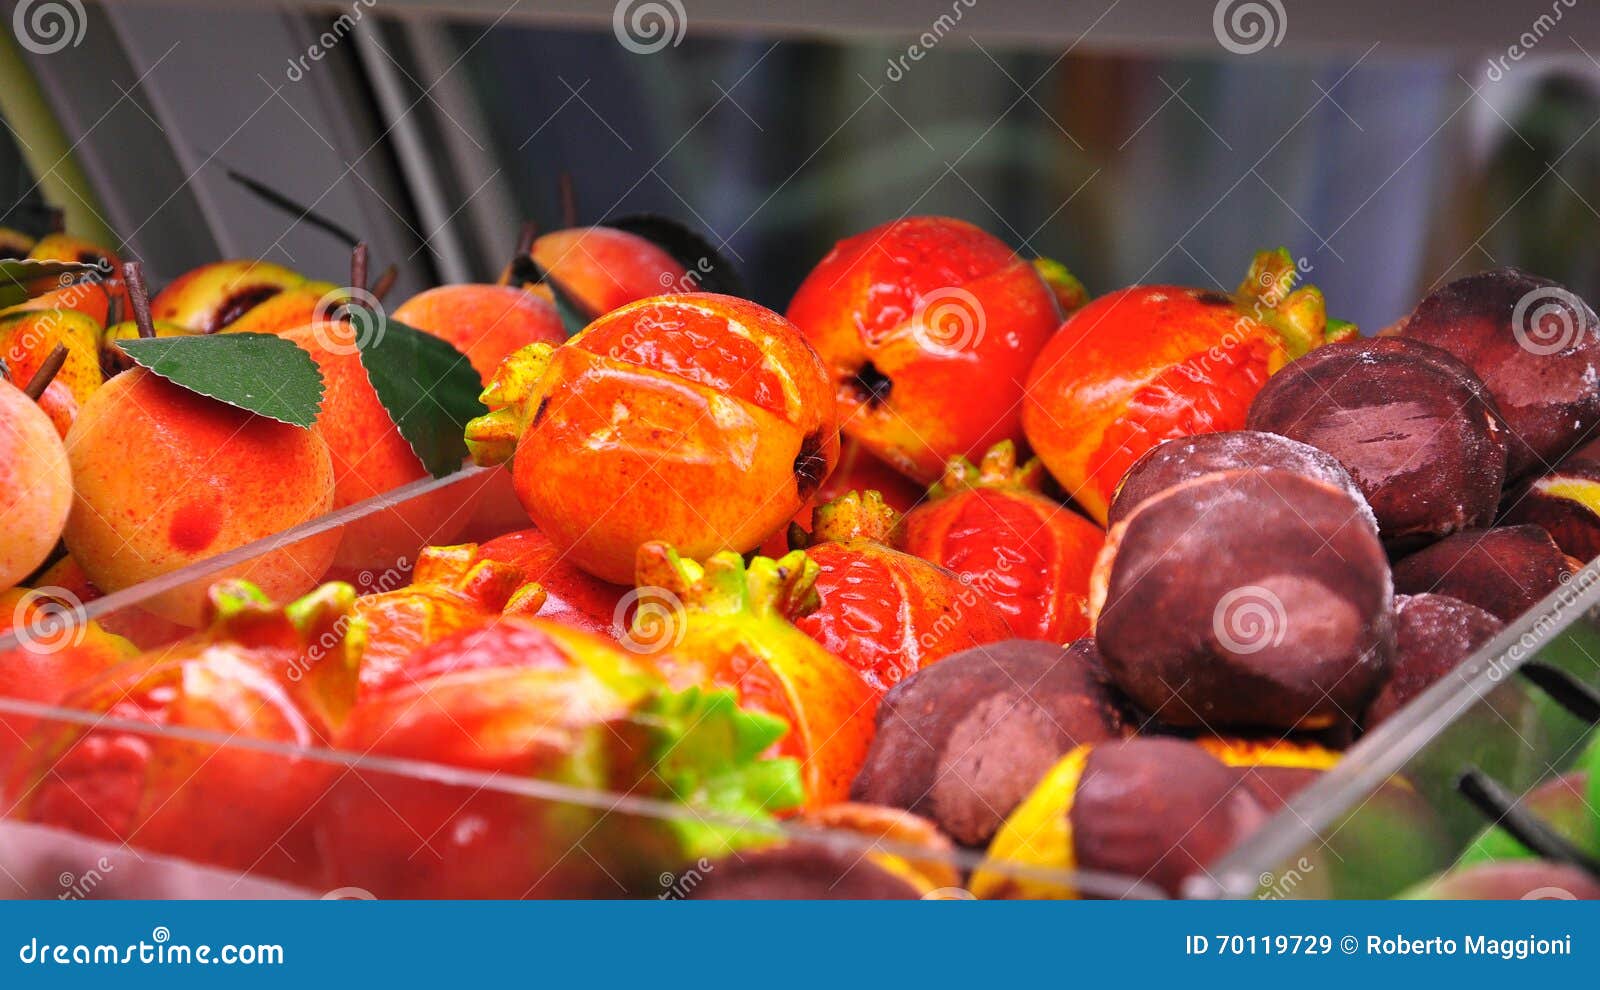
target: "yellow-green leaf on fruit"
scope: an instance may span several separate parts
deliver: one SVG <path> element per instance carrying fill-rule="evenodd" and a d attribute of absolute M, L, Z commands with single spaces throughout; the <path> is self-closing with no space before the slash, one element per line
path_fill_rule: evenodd
<path fill-rule="evenodd" d="M 296 426 L 309 427 L 317 420 L 324 389 L 323 377 L 309 354 L 287 339 L 270 334 L 242 333 L 144 338 L 119 341 L 119 346 L 135 363 L 181 387 L 241 409 Z"/>

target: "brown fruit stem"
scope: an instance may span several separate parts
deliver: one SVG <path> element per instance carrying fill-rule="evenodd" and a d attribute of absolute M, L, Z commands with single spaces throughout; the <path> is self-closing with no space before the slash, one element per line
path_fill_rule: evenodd
<path fill-rule="evenodd" d="M 65 345 L 57 343 L 23 390 L 29 398 L 37 401 L 63 366 L 68 355 Z"/>
<path fill-rule="evenodd" d="M 391 264 L 381 273 L 370 289 L 371 294 L 380 304 L 392 289 L 398 278 L 398 270 L 396 265 Z"/>
<path fill-rule="evenodd" d="M 147 289 L 142 273 L 142 265 L 138 262 L 126 262 L 123 267 L 123 275 L 128 297 L 133 310 L 140 338 L 148 340 L 157 336 L 151 317 Z"/>
<path fill-rule="evenodd" d="M 564 228 L 575 227 L 577 214 L 573 181 L 570 172 L 563 170 L 558 175 L 558 185 L 562 224 Z"/>
<path fill-rule="evenodd" d="M 366 242 L 362 241 L 356 244 L 351 253 L 351 277 L 350 284 L 353 289 L 365 290 L 368 283 L 369 248 Z"/>

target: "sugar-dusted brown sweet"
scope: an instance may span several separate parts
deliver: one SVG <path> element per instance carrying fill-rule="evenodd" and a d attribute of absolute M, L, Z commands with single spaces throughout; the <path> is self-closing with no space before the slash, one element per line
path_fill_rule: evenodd
<path fill-rule="evenodd" d="M 964 845 L 984 845 L 1010 811 L 1035 786 L 1052 765 L 1075 746 L 1118 738 L 1124 731 L 1122 717 L 1089 639 L 1065 648 L 1043 641 L 1010 640 L 958 652 L 913 675 L 886 695 L 879 710 L 876 736 L 850 792 L 856 800 L 905 808 L 932 820 L 947 834 Z"/>
<path fill-rule="evenodd" d="M 1398 561 L 1394 567 L 1395 590 L 1400 594 L 1415 595 L 1432 592 L 1453 597 L 1484 609 L 1504 622 L 1512 622 L 1561 584 L 1580 566 L 1563 552 L 1545 531 L 1534 525 L 1515 525 L 1458 533 Z"/>
<path fill-rule="evenodd" d="M 1501 268 L 1452 281 L 1422 300 L 1403 325 L 1402 336 L 1448 350 L 1472 369 L 1493 396 L 1510 432 L 1508 476 L 1513 479 L 1554 464 L 1589 438 L 1600 421 L 1600 388 L 1596 388 L 1596 370 L 1600 365 L 1600 321 L 1587 303 L 1558 283 L 1512 268 Z"/>
<path fill-rule="evenodd" d="M 1393 642 L 1391 582 L 1388 559 L 1360 504 L 1342 489 L 1291 471 L 1251 469 L 1207 475 L 1182 483 L 1145 502 L 1113 529 L 1097 564 L 1092 596 L 1096 643 L 1115 684 L 1141 707 L 1170 725 L 1211 727 L 1325 728 L 1360 711 L 1377 684 Z"/>
<path fill-rule="evenodd" d="M 1364 723 L 1369 729 L 1382 722 L 1455 668 L 1503 627 L 1500 619 L 1481 608 L 1447 595 L 1425 593 L 1398 596 L 1396 600 L 1396 648 L 1381 687 L 1367 708 Z"/>
<path fill-rule="evenodd" d="M 1444 351 L 1404 338 L 1365 338 L 1327 345 L 1288 365 L 1266 383 L 1249 408 L 1248 426 L 1296 439 L 1332 454 L 1348 470 L 1376 515 L 1383 540 L 1392 546 L 1412 546 L 1469 527 L 1487 525 L 1494 517 L 1505 476 L 1507 432 L 1488 393 L 1468 367 Z"/>
<path fill-rule="evenodd" d="M 1339 460 L 1319 448 L 1278 434 L 1255 430 L 1236 430 L 1171 439 L 1150 450 L 1131 467 L 1119 483 L 1108 511 L 1108 525 L 1115 525 L 1143 501 L 1176 484 L 1213 472 L 1249 468 L 1279 468 L 1303 474 L 1342 488 L 1365 504 L 1365 498 Z"/>

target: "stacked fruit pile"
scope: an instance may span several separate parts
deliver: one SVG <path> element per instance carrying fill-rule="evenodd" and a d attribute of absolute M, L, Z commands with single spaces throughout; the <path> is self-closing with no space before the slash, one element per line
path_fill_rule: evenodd
<path fill-rule="evenodd" d="M 651 218 L 525 237 L 498 284 L 436 287 L 384 315 L 360 248 L 342 289 L 262 262 L 223 262 L 179 278 L 147 303 L 137 265 L 92 285 L 135 319 L 30 301 L 14 321 L 86 321 L 26 353 L 64 346 L 78 409 L 8 390 L 3 483 L 5 585 L 28 581 L 89 600 L 472 461 L 494 468 L 467 498 L 455 484 L 278 543 L 223 573 L 78 628 L 65 648 L 26 635 L 53 597 L 13 588 L 18 647 L 0 656 L 0 690 L 103 715 L 94 725 L 7 724 L 9 814 L 241 870 L 389 896 L 619 895 L 658 892 L 659 876 L 698 862 L 693 896 L 915 896 L 963 884 L 980 897 L 1070 896 L 1137 884 L 1175 894 L 1330 765 L 1351 742 L 1418 696 L 1600 550 L 1600 454 L 1586 445 L 1600 420 L 1600 325 L 1587 305 L 1560 286 L 1508 269 L 1449 283 L 1379 338 L 1333 319 L 1286 251 L 1260 253 L 1235 292 L 1139 285 L 1092 299 L 1059 263 L 1021 257 L 990 234 L 956 220 L 916 216 L 844 240 L 809 274 L 783 316 L 742 298 L 727 261 L 677 224 Z M 416 556 L 407 586 L 359 592 L 339 579 Z M 807 829 L 772 830 L 774 818 L 859 835 L 873 852 L 848 856 Z M 677 811 L 656 817 L 581 798 L 602 791 Z M 203 729 L 230 738 L 221 748 L 149 727 Z M 478 776 L 405 773 L 421 764 L 449 764 Z M 951 869 L 962 849 L 983 856 L 969 876 Z M 367 757 L 343 769 L 316 747 Z"/>

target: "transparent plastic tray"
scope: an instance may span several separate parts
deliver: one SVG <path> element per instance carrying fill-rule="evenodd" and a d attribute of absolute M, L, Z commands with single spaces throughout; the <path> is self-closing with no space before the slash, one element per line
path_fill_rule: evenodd
<path fill-rule="evenodd" d="M 1482 814 L 1459 794 L 1456 782 L 1466 769 L 1478 768 L 1518 796 L 1569 767 L 1589 727 L 1518 673 L 1531 662 L 1567 671 L 1583 683 L 1600 687 L 1600 572 L 1592 565 L 1443 680 L 1350 749 L 1344 759 L 1208 872 L 1192 879 L 1185 893 L 1195 897 L 1388 897 L 1449 866 L 1485 823 Z M 315 824 L 334 788 L 355 786 L 382 799 L 364 805 L 397 820 L 372 822 L 374 841 L 402 827 L 408 801 L 429 808 L 510 802 L 541 809 L 540 820 L 563 816 L 585 823 L 554 859 L 590 864 L 504 896 L 681 897 L 705 879 L 706 862 L 663 865 L 643 882 L 618 878 L 617 845 L 644 842 L 663 824 L 717 824 L 757 836 L 762 844 L 802 843 L 821 846 L 852 859 L 921 863 L 920 874 L 940 878 L 938 896 L 964 896 L 965 876 L 983 861 L 978 851 L 941 850 L 863 832 L 819 827 L 794 819 L 754 826 L 683 805 L 422 760 L 397 759 L 306 744 L 271 744 L 200 729 L 161 729 L 142 722 L 0 696 L 0 717 L 33 717 L 54 734 L 86 731 L 169 745 L 179 741 L 212 760 L 235 761 L 240 773 L 317 777 L 292 825 Z M 165 856 L 92 821 L 73 832 L 0 819 L 0 895 L 31 897 L 370 897 L 339 863 L 302 877 L 273 866 L 219 869 L 204 857 Z M 139 614 L 141 601 L 189 582 L 213 578 L 283 544 L 416 499 L 458 490 L 465 500 L 485 484 L 482 470 L 471 468 L 447 478 L 417 482 L 288 531 L 58 615 L 67 624 L 98 620 L 110 626 Z M 998 870 L 1090 897 L 1159 897 L 1160 891 L 1133 878 L 1017 866 Z M 414 550 L 349 576 L 363 594 L 406 585 L 417 550 L 434 540 L 425 532 Z M 433 821 L 387 869 L 424 874 L 439 823 Z M 447 895 L 459 887 L 444 881 L 409 888 L 416 896 Z M 0 636 L 0 651 L 17 645 L 16 632 Z M 18 785 L 12 779 L 2 811 L 10 811 Z M 497 862 L 491 849 L 480 860 L 487 871 Z M 625 837 L 584 843 L 595 834 Z"/>
<path fill-rule="evenodd" d="M 1488 643 L 1462 665 L 1353 746 L 1339 764 L 1291 800 L 1282 811 L 1205 875 L 1192 877 L 1184 892 L 1192 897 L 1269 898 L 1388 898 L 1454 865 L 1475 838 L 1500 816 L 1467 796 L 1473 781 L 1489 781 L 1491 787 L 1519 803 L 1534 789 L 1571 771 L 1593 729 L 1590 722 L 1574 713 L 1549 686 L 1567 679 L 1590 688 L 1600 687 L 1600 561 L 1594 561 Z"/>
<path fill-rule="evenodd" d="M 965 876 L 982 861 L 981 853 L 926 845 L 873 832 L 821 827 L 798 818 L 752 823 L 681 804 L 499 772 L 329 748 L 306 740 L 283 744 L 206 728 L 159 727 L 137 719 L 0 696 L 0 720 L 35 720 L 26 738 L 55 741 L 16 762 L 8 777 L 0 820 L 0 897 L 207 897 L 377 897 L 363 879 L 405 877 L 405 896 L 450 896 L 480 888 L 508 897 L 680 897 L 689 895 L 717 866 L 709 856 L 673 863 L 670 855 L 636 856 L 677 824 L 735 829 L 756 848 L 798 843 L 827 849 L 847 863 L 866 860 L 895 872 L 908 867 L 924 881 L 918 889 L 942 897 L 965 897 Z M 60 612 L 30 633 L 64 638 L 91 619 L 111 627 L 139 618 L 141 602 L 181 585 L 222 575 L 274 548 L 412 499 L 482 483 L 477 468 L 443 479 L 419 482 L 152 581 Z M 87 774 L 65 757 L 88 739 L 101 746 L 155 747 L 184 768 L 166 801 L 194 809 L 189 839 L 174 846 L 169 828 L 152 826 L 143 836 L 101 813 L 121 782 L 102 759 Z M 1077 871 L 995 867 L 987 868 L 1093 897 L 1150 898 L 1161 893 L 1135 879 Z M 267 781 L 259 808 L 217 810 L 205 792 L 208 776 L 223 767 L 229 776 Z M 375 561 L 354 580 L 361 592 L 390 590 L 406 584 L 416 552 Z M 529 820 L 562 825 L 518 835 L 505 824 Z M 53 816 L 21 809 L 40 800 L 55 802 Z M 0 651 L 19 645 L 16 631 L 0 637 Z M 519 843 L 528 861 L 507 855 L 507 843 Z M 72 827 L 41 827 L 39 817 Z M 235 832 L 257 833 L 248 842 Z"/>

